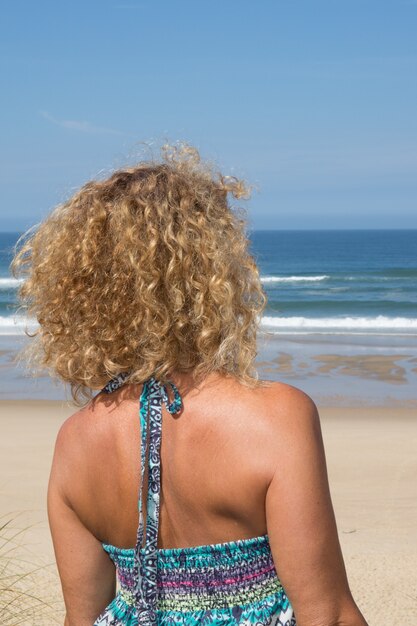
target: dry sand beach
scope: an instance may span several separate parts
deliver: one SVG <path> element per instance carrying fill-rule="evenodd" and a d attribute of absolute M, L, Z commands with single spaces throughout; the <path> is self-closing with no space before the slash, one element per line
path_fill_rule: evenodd
<path fill-rule="evenodd" d="M 340 539 L 353 595 L 370 625 L 387 626 L 395 623 L 404 626 L 414 626 L 417 622 L 417 442 L 417 418 L 414 408 L 394 407 L 367 407 L 359 408 L 319 406 L 331 489 Z M 25 584 L 30 593 L 42 598 L 48 604 L 40 605 L 30 598 L 24 600 L 34 613 L 24 621 L 18 622 L 9 616 L 1 624 L 62 624 L 62 606 L 47 523 L 45 504 L 47 483 L 55 436 L 64 419 L 77 409 L 73 406 L 61 401 L 23 400 L 2 400 L 0 404 L 0 426 L 2 435 L 0 443 L 1 511 L 3 522 L 19 513 L 7 530 L 9 537 L 20 529 L 27 529 L 16 537 L 14 550 L 10 553 L 9 574 L 17 562 L 21 572 L 41 567 L 39 571 L 26 577 Z M 10 612 L 20 604 L 16 601 L 10 605 Z"/>

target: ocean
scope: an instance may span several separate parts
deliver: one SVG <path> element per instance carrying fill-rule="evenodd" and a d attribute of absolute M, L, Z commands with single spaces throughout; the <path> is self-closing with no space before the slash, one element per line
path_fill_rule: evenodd
<path fill-rule="evenodd" d="M 408 389 L 413 389 L 417 340 L 417 230 L 368 230 L 250 231 L 251 250 L 260 270 L 261 279 L 269 302 L 261 322 L 261 329 L 265 331 L 268 341 L 261 341 L 259 358 L 265 377 L 274 377 L 278 373 L 281 380 L 301 381 L 309 388 L 312 378 L 318 384 L 317 375 L 323 380 L 326 366 L 333 382 L 333 392 L 339 393 L 334 381 L 337 368 L 340 380 L 350 375 L 349 382 L 355 377 L 346 370 L 346 363 L 330 370 L 326 363 L 313 372 L 311 368 L 313 362 L 317 366 L 317 356 L 331 346 L 333 356 L 353 357 L 355 353 L 370 355 L 383 352 L 387 356 L 406 357 L 407 363 L 391 364 L 404 369 Z M 10 349 L 16 336 L 22 335 L 22 330 L 27 321 L 16 312 L 16 292 L 18 281 L 10 277 L 9 268 L 14 244 L 21 233 L 0 233 L 0 347 Z M 291 358 L 293 365 L 282 367 L 283 354 Z M 416 390 L 404 395 L 404 385 L 401 398 L 417 397 Z M 357 391 L 363 378 L 359 374 L 356 378 Z M 376 376 L 369 376 L 368 382 L 375 380 L 384 381 Z M 275 358 L 275 374 L 272 364 Z"/>
<path fill-rule="evenodd" d="M 268 305 L 263 322 L 269 329 L 281 333 L 306 333 L 317 332 L 327 334 L 343 333 L 348 334 L 368 333 L 391 334 L 417 334 L 417 230 L 358 230 L 322 231 L 257 231 L 252 234 L 252 251 L 261 270 L 261 278 L 268 296 Z"/>
<path fill-rule="evenodd" d="M 268 298 L 268 305 L 263 317 L 263 326 L 276 333 L 371 334 L 417 334 L 417 230 L 352 230 L 334 231 L 254 231 L 250 233 L 251 249 L 260 269 L 261 279 Z M 12 248 L 20 233 L 0 233 L 0 334 L 12 334 L 16 333 L 16 319 L 21 326 L 24 321 L 15 315 L 16 307 L 15 297 L 18 281 L 10 277 L 9 266 L 12 256 Z"/>

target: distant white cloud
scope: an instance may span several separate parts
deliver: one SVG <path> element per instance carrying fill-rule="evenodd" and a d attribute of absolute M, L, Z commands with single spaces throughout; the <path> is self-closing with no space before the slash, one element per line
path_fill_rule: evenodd
<path fill-rule="evenodd" d="M 61 127 L 81 132 L 92 134 L 104 134 L 121 135 L 125 135 L 125 133 L 111 128 L 97 126 L 87 121 L 71 120 L 61 120 L 56 118 L 46 111 L 41 111 L 40 114 L 47 120 L 52 123 Z"/>

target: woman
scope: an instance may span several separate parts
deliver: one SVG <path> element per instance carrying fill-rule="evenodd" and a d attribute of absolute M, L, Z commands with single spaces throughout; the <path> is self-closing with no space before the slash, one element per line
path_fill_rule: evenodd
<path fill-rule="evenodd" d="M 58 434 L 48 490 L 48 514 L 66 608 L 65 626 L 196 624 L 306 626 L 367 626 L 349 591 L 330 495 L 318 413 L 313 400 L 299 389 L 282 383 L 259 381 L 254 366 L 257 326 L 266 301 L 244 230 L 246 221 L 229 205 L 229 195 L 239 199 L 247 191 L 242 181 L 217 174 L 200 160 L 197 151 L 187 146 L 165 149 L 160 162 L 145 162 L 116 172 L 106 180 L 89 182 L 65 204 L 58 206 L 21 247 L 12 264 L 15 275 L 27 275 L 20 289 L 21 301 L 40 324 L 27 356 L 71 385 L 74 398 L 82 407 L 64 423 Z M 101 390 L 93 399 L 90 390 Z"/>

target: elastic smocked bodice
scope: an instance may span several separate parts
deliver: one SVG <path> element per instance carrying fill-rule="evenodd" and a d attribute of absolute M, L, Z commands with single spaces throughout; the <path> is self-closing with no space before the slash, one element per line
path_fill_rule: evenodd
<path fill-rule="evenodd" d="M 180 614 L 191 613 L 201 616 L 205 611 L 219 611 L 224 616 L 224 611 L 229 611 L 232 619 L 242 619 L 245 610 L 253 615 L 254 607 L 260 612 L 281 611 L 285 613 L 288 608 L 289 603 L 276 572 L 267 535 L 262 536 L 222 543 L 183 548 L 158 549 L 157 560 L 157 576 L 158 598 L 157 611 L 160 616 L 170 613 Z M 119 609 L 125 612 L 134 611 L 134 550 L 118 548 L 104 543 L 104 548 L 116 565 L 120 587 L 119 596 Z"/>

